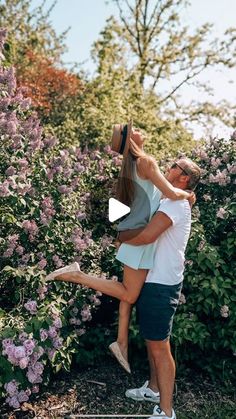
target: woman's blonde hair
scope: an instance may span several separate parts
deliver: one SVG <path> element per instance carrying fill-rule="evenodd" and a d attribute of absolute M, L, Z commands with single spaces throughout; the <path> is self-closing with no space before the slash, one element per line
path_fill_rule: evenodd
<path fill-rule="evenodd" d="M 135 188 L 133 179 L 134 167 L 136 161 L 138 157 L 146 156 L 146 153 L 130 138 L 130 144 L 128 153 L 126 157 L 124 157 L 117 184 L 117 189 L 116 193 L 117 199 L 126 205 L 130 206 L 134 200 Z"/>

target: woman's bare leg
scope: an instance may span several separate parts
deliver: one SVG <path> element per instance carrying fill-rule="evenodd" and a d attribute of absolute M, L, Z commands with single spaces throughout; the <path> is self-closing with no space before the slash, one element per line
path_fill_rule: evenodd
<path fill-rule="evenodd" d="M 116 281 L 97 277 L 81 272 L 71 272 L 59 275 L 55 279 L 84 285 L 88 287 L 101 292 L 107 295 L 117 298 L 130 304 L 134 304 L 138 297 L 144 281 L 146 274 L 146 270 L 141 269 L 135 270 L 129 267 L 126 267 L 123 283 Z"/>
<path fill-rule="evenodd" d="M 128 340 L 129 324 L 132 307 L 132 305 L 125 301 L 121 301 L 119 307 L 119 315 L 118 330 L 117 343 L 118 343 L 123 356 L 128 362 Z M 125 285 L 129 284 L 129 277 L 133 277 L 135 282 L 137 278 L 136 289 L 139 294 L 144 283 L 147 274 L 147 270 L 143 269 L 135 270 L 125 265 L 124 264 L 124 269 L 123 284 Z"/>
<path fill-rule="evenodd" d="M 117 342 L 124 358 L 128 361 L 128 336 L 129 324 L 131 312 L 133 306 L 130 304 L 124 301 L 120 301 L 119 310 L 118 332 L 117 338 Z"/>

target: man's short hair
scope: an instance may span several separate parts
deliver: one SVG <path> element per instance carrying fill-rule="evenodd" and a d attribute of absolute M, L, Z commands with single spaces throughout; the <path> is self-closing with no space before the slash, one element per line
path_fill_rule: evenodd
<path fill-rule="evenodd" d="M 185 157 L 181 157 L 183 158 L 180 158 L 181 165 L 186 172 L 187 174 L 188 172 L 189 180 L 187 186 L 188 189 L 193 190 L 195 189 L 198 184 L 200 180 L 201 174 L 201 170 L 199 166 L 190 159 Z"/>

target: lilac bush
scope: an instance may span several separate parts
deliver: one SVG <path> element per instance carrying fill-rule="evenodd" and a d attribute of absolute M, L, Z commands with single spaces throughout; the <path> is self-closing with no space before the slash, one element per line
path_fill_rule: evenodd
<path fill-rule="evenodd" d="M 107 198 L 111 189 L 111 180 L 119 169 L 120 159 L 107 147 L 104 152 L 83 150 L 76 146 L 61 150 L 55 137 L 44 132 L 37 115 L 33 110 L 24 90 L 17 88 L 14 68 L 8 68 L 1 65 L 0 70 L 0 133 L 1 141 L 0 160 L 1 232 L 0 247 L 1 251 L 0 336 L 0 396 L 5 396 L 10 406 L 16 408 L 33 394 L 38 392 L 40 384 L 48 381 L 51 370 L 58 371 L 62 368 L 69 370 L 73 354 L 79 350 L 80 339 L 87 331 L 87 325 L 92 318 L 93 312 L 100 304 L 100 293 L 85 288 L 65 283 L 44 283 L 46 274 L 75 260 L 79 262 L 83 269 L 100 273 L 107 267 L 104 258 L 115 250 L 106 246 L 111 243 L 113 231 L 107 221 Z M 4 46 L 5 30 L 0 30 L 0 46 Z M 5 60 L 2 52 L 0 60 Z"/>

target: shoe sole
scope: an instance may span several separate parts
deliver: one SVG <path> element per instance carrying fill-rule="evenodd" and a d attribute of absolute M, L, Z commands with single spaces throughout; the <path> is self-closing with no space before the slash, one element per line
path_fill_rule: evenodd
<path fill-rule="evenodd" d="M 155 399 L 141 397 L 128 395 L 126 392 L 125 395 L 128 398 L 130 398 L 135 401 L 147 401 L 153 403 L 158 403 L 160 402 L 160 398 L 158 398 L 154 400 Z"/>
<path fill-rule="evenodd" d="M 78 263 L 74 263 L 70 265 L 69 265 L 66 267 L 61 268 L 57 270 L 56 270 L 50 274 L 46 276 L 45 281 L 49 281 L 54 279 L 56 277 L 63 274 L 73 272 L 79 272 L 80 270 L 79 264 Z"/>

